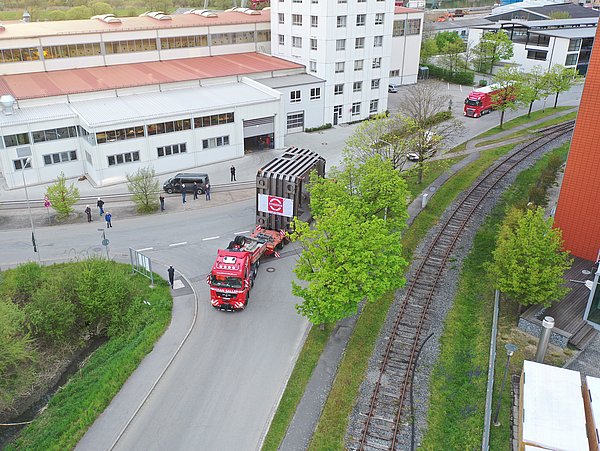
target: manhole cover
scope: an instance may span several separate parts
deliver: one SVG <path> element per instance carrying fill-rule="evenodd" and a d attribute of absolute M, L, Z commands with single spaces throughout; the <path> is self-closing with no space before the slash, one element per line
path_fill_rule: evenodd
<path fill-rule="evenodd" d="M 95 247 L 91 249 L 95 252 L 99 252 L 102 251 L 102 248 L 100 247 Z"/>
<path fill-rule="evenodd" d="M 269 267 L 265 269 L 267 270 L 265 271 L 270 272 L 275 272 L 275 268 L 271 267 Z"/>
<path fill-rule="evenodd" d="M 429 191 L 431 192 L 435 192 L 437 188 L 435 186 L 431 186 L 430 188 L 429 186 Z"/>

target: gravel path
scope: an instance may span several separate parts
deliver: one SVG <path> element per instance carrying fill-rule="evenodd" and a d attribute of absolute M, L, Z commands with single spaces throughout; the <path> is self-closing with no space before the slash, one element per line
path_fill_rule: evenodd
<path fill-rule="evenodd" d="M 421 441 L 427 428 L 427 415 L 429 400 L 429 388 L 432 371 L 439 355 L 440 347 L 439 340 L 443 332 L 443 323 L 452 306 L 463 261 L 470 250 L 475 235 L 487 215 L 500 199 L 501 195 L 514 181 L 518 173 L 529 167 L 546 152 L 569 140 L 570 134 L 543 147 L 516 167 L 511 174 L 505 177 L 488 196 L 475 213 L 469 225 L 463 232 L 453 252 L 433 300 L 429 313 L 431 321 L 430 329 L 422 334 L 425 338 L 431 333 L 435 334 L 423 348 L 419 359 L 414 381 L 415 431 L 415 442 L 417 446 Z M 397 292 L 396 297 L 369 363 L 366 377 L 361 385 L 359 399 L 351 415 L 347 437 L 360 435 L 365 420 L 364 416 L 359 414 L 359 410 L 365 412 L 368 405 L 377 378 L 382 356 L 405 291 L 403 288 Z M 432 228 L 415 252 L 407 280 L 412 277 L 426 249 L 431 243 L 441 224 L 451 213 L 466 193 L 463 193 L 443 214 L 438 226 Z M 411 449 L 411 426 L 407 421 L 399 436 L 398 449 Z M 481 377 L 486 377 L 486 370 L 481 367 Z"/>

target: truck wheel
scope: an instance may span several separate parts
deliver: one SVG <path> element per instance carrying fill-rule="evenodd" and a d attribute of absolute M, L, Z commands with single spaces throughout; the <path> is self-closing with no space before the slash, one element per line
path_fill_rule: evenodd
<path fill-rule="evenodd" d="M 171 188 L 167 189 L 166 188 L 166 192 L 169 194 L 172 194 L 173 193 L 173 189 Z"/>
<path fill-rule="evenodd" d="M 250 290 L 249 290 L 246 296 L 245 302 L 245 306 L 248 306 L 249 302 L 250 294 Z"/>
<path fill-rule="evenodd" d="M 283 241 L 280 242 L 280 243 L 276 245 L 275 249 L 278 250 L 279 250 L 283 249 L 284 245 Z"/>

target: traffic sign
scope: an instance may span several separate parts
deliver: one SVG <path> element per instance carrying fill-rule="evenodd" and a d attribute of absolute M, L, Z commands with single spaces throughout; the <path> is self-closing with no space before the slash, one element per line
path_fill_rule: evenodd
<path fill-rule="evenodd" d="M 107 246 L 109 245 L 109 239 L 103 239 L 102 241 L 102 245 Z"/>

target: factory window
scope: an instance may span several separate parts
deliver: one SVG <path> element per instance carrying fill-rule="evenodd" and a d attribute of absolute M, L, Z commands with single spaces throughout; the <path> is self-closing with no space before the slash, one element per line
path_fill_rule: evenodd
<path fill-rule="evenodd" d="M 139 161 L 140 157 L 139 155 L 139 151 L 130 152 L 108 156 L 108 165 L 110 166 L 117 165 Z"/>
<path fill-rule="evenodd" d="M 37 131 L 33 131 L 32 134 L 33 142 L 36 143 L 54 140 L 61 139 L 69 138 L 73 138 L 77 137 L 76 127 L 71 126 L 69 127 L 65 127 L 54 129 L 50 129 Z"/>
<path fill-rule="evenodd" d="M 57 153 L 43 155 L 44 163 L 46 165 L 68 162 L 77 160 L 77 154 L 74 150 L 72 151 L 68 151 Z"/>
<path fill-rule="evenodd" d="M 157 151 L 158 157 L 161 157 L 173 155 L 181 153 L 186 153 L 187 151 L 186 143 L 182 143 L 178 144 L 171 145 L 159 147 L 158 146 Z"/>
<path fill-rule="evenodd" d="M 207 139 L 203 139 L 202 142 L 203 149 L 213 148 L 218 147 L 229 145 L 229 136 L 223 136 L 219 137 L 211 138 Z"/>
<path fill-rule="evenodd" d="M 21 133 L 19 134 L 8 135 L 4 136 L 4 141 L 5 147 L 13 147 L 15 146 L 29 144 L 30 142 L 29 133 Z"/>

